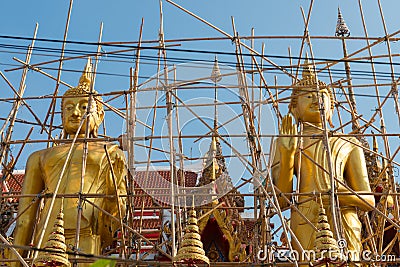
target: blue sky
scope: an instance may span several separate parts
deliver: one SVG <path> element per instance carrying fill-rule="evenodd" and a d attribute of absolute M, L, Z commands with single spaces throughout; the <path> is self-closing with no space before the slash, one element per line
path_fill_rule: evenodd
<path fill-rule="evenodd" d="M 180 5 L 189 10 L 228 33 L 232 34 L 231 16 L 234 16 L 236 29 L 241 36 L 249 36 L 252 28 L 258 36 L 301 36 L 304 31 L 304 25 L 300 9 L 301 5 L 307 15 L 310 1 L 220 0 L 206 1 L 175 1 Z M 138 41 L 141 19 L 144 18 L 143 40 L 157 40 L 159 29 L 159 0 L 136 1 L 90 1 L 74 0 L 67 40 L 94 43 L 98 40 L 100 23 L 104 22 L 103 42 L 117 42 Z M 39 22 L 38 38 L 57 40 L 62 40 L 70 1 L 26 1 L 16 0 L 3 2 L 0 12 L 0 35 L 12 37 L 31 37 L 36 23 Z M 310 36 L 334 36 L 337 17 L 337 9 L 339 5 L 353 37 L 364 37 L 358 1 L 320 1 L 314 2 L 309 28 Z M 235 47 L 230 40 L 198 41 L 174 42 L 172 48 L 179 50 L 196 50 L 197 52 L 167 51 L 167 57 L 178 58 L 177 63 L 186 63 L 196 60 L 211 62 L 217 53 L 220 61 L 228 66 L 235 66 L 235 57 L 222 53 L 234 53 Z M 220 33 L 163 0 L 164 27 L 165 39 L 216 37 L 223 37 Z M 99 63 L 95 89 L 104 93 L 116 90 L 126 90 L 129 86 L 129 68 L 134 66 L 134 53 L 130 52 L 121 61 L 112 61 L 112 57 L 102 57 Z M 28 45 L 30 41 L 11 38 L 0 38 L 0 69 L 17 89 L 22 71 L 4 72 L 18 64 L 12 57 L 24 58 L 23 50 L 3 45 Z M 255 41 L 255 49 L 261 52 L 261 43 L 265 43 L 265 54 L 284 58 L 270 57 L 279 65 L 289 65 L 288 52 L 289 46 L 294 57 L 299 57 L 301 39 L 259 39 Z M 384 31 L 377 1 L 363 1 L 365 19 L 370 37 L 383 37 Z M 340 40 L 324 39 L 311 39 L 315 58 L 333 59 L 342 57 L 341 44 Z M 55 82 L 30 70 L 27 80 L 26 96 L 38 96 L 51 94 L 55 87 Z M 61 44 L 47 41 L 36 41 L 36 47 L 46 48 L 45 52 L 35 51 L 32 57 L 32 64 L 59 58 Z M 382 1 L 382 7 L 389 34 L 400 29 L 400 22 L 398 18 L 399 2 L 394 0 Z M 142 52 L 143 56 L 139 82 L 144 82 L 157 72 L 156 63 L 157 49 L 149 49 Z M 80 59 L 65 62 L 61 78 L 72 85 L 76 85 L 85 60 Z M 355 73 L 370 71 L 370 64 L 352 63 L 354 84 L 371 84 L 371 79 Z M 377 105 L 375 99 L 368 96 L 358 98 L 359 108 L 367 120 Z M 389 100 L 384 110 L 389 132 L 398 132 L 397 118 L 394 113 L 392 100 Z M 268 84 L 290 85 L 290 79 L 278 71 L 274 70 L 265 74 Z M 123 130 L 123 122 L 109 114 L 108 121 L 108 134 L 116 138 Z M 380 82 L 390 83 L 390 70 L 387 58 L 381 58 L 381 63 L 375 68 L 383 73 Z M 49 101 L 28 101 L 43 121 Z M 66 49 L 73 50 L 95 52 L 97 46 L 85 44 L 67 44 Z M 350 53 L 365 46 L 365 40 L 348 40 L 347 44 Z M 29 127 L 18 125 L 12 139 L 24 139 Z M 373 55 L 388 54 L 385 42 L 373 47 Z M 2 79 L 0 83 L 1 96 L 11 97 L 13 93 Z M 23 107 L 19 114 L 19 118 L 33 121 L 32 115 Z M 332 71 L 337 71 L 336 80 L 344 77 L 343 64 L 338 64 Z M 375 91 L 370 87 L 356 89 L 356 93 L 374 95 Z M 58 64 L 45 65 L 46 71 L 56 76 Z M 8 113 L 12 104 L 2 102 L 1 117 Z M 394 42 L 390 44 L 393 54 L 399 54 L 399 44 Z M 38 139 L 45 139 L 36 128 L 31 138 Z M 103 46 L 103 51 L 110 52 L 121 48 L 113 46 Z M 41 149 L 43 145 L 32 145 L 27 146 L 26 151 Z M 329 84 L 329 77 L 326 72 L 321 74 L 320 78 Z M 119 107 L 125 105 L 122 98 L 112 103 Z M 23 155 L 16 168 L 24 168 L 24 159 Z M 385 96 L 390 87 L 382 87 L 381 94 Z M 14 153 L 18 152 L 20 146 L 13 146 Z M 280 108 L 285 112 L 286 104 L 281 104 Z M 276 121 L 268 123 L 276 129 Z M 60 87 L 61 94 L 65 91 L 66 87 Z M 71 56 L 73 51 L 69 51 L 65 56 Z M 367 56 L 367 51 L 358 56 Z M 245 62 L 250 62 L 249 57 L 245 57 Z M 155 44 L 145 45 L 154 48 Z M 57 49 L 50 53 L 49 48 Z M 393 69 L 398 72 L 398 65 Z M 202 146 L 208 147 L 206 141 Z M 394 62 L 399 62 L 396 56 Z"/>

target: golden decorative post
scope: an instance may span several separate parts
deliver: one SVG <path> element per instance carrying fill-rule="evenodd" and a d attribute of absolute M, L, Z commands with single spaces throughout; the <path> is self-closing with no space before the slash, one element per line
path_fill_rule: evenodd
<path fill-rule="evenodd" d="M 68 261 L 68 256 L 66 252 L 67 247 L 65 243 L 64 228 L 64 214 L 62 208 L 57 217 L 54 225 L 53 230 L 48 239 L 45 245 L 43 252 L 39 252 L 38 256 L 33 262 L 33 266 L 39 267 L 40 266 L 55 266 L 68 267 L 72 264 Z"/>
<path fill-rule="evenodd" d="M 180 262 L 180 261 L 185 263 L 189 266 L 196 266 L 195 263 L 203 262 L 209 265 L 210 263 L 208 258 L 205 253 L 199 232 L 199 228 L 197 222 L 196 212 L 193 207 L 189 212 L 189 217 L 184 236 L 177 254 L 174 258 L 174 262 Z"/>
<path fill-rule="evenodd" d="M 315 260 L 314 258 L 313 266 L 316 266 L 324 264 L 340 264 L 345 262 L 344 256 L 340 250 L 338 246 L 337 241 L 333 238 L 333 234 L 330 228 L 330 225 L 322 202 L 322 198 L 321 198 L 318 221 L 317 226 L 318 231 L 316 234 L 316 238 L 314 242 Z"/>

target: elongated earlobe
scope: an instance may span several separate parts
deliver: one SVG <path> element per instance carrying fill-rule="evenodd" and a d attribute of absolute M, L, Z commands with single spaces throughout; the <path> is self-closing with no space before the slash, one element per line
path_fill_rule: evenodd
<path fill-rule="evenodd" d="M 291 108 L 289 112 L 290 113 L 292 114 L 295 119 L 296 123 L 298 124 L 300 122 L 299 119 L 299 114 L 297 110 L 297 108 Z"/>

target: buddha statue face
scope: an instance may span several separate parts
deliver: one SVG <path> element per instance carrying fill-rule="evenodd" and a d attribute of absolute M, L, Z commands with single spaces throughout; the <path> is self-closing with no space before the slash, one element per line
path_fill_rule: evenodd
<path fill-rule="evenodd" d="M 63 124 L 64 130 L 67 135 L 73 136 L 77 133 L 79 137 L 84 137 L 86 130 L 86 126 L 89 125 L 89 136 L 97 137 L 98 128 L 102 121 L 104 116 L 104 113 L 102 109 L 98 110 L 96 101 L 94 99 L 91 103 L 91 107 L 88 125 L 85 119 L 79 132 L 77 132 L 82 120 L 87 112 L 87 110 L 89 107 L 89 97 L 83 96 L 66 97 L 63 102 L 62 111 Z"/>
<path fill-rule="evenodd" d="M 321 119 L 319 99 L 320 96 L 323 103 L 325 115 L 325 118 L 329 121 L 332 115 L 331 105 L 331 101 L 328 89 L 325 88 L 317 92 L 317 89 L 311 90 L 312 89 L 305 90 L 298 95 L 297 96 L 297 103 L 292 112 L 295 116 L 298 121 L 307 122 L 315 124 L 318 124 L 322 122 Z"/>
<path fill-rule="evenodd" d="M 89 132 L 89 137 L 97 137 L 99 127 L 104 118 L 104 112 L 101 101 L 101 97 L 97 96 L 93 96 L 90 106 L 90 109 L 88 113 L 89 103 L 89 94 L 90 90 L 94 95 L 98 93 L 94 90 L 91 91 L 91 63 L 90 57 L 79 81 L 79 85 L 66 91 L 63 97 L 61 105 L 62 111 L 62 122 L 64 129 L 64 136 L 75 136 L 77 133 L 79 137 L 84 137 L 87 129 Z M 89 123 L 85 120 L 82 125 L 78 133 L 78 131 L 79 127 L 86 113 L 88 115 Z M 89 129 L 86 128 L 88 124 Z"/>
<path fill-rule="evenodd" d="M 323 82 L 317 79 L 316 75 L 312 66 L 308 64 L 308 59 L 306 59 L 304 68 L 302 74 L 302 78 L 293 88 L 289 108 L 290 113 L 292 113 L 297 122 L 308 122 L 314 124 L 322 124 L 320 110 L 319 97 L 323 103 L 325 118 L 333 128 L 331 118 L 333 113 L 334 103 L 333 95 L 331 89 Z"/>

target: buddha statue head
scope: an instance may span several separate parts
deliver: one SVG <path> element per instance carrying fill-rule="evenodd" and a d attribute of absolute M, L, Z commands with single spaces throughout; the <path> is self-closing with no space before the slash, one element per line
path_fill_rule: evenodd
<path fill-rule="evenodd" d="M 86 126 L 89 125 L 89 137 L 98 137 L 98 129 L 104 118 L 104 111 L 100 96 L 96 96 L 97 92 L 91 88 L 92 69 L 90 56 L 80 78 L 78 86 L 67 90 L 64 94 L 61 103 L 61 110 L 62 122 L 64 130 L 64 137 L 79 135 L 77 137 L 84 137 L 86 132 Z M 90 107 L 88 119 L 90 120 L 88 125 L 85 119 L 78 133 L 78 131 L 79 127 L 89 107 L 89 95 L 93 95 L 92 101 L 90 101 Z"/>
<path fill-rule="evenodd" d="M 319 100 L 320 96 L 324 105 L 325 118 L 333 128 L 331 119 L 332 117 L 334 105 L 334 100 L 331 88 L 321 81 L 317 79 L 313 68 L 310 64 L 307 58 L 305 59 L 302 75 L 302 79 L 293 86 L 289 107 L 289 111 L 295 118 L 297 122 L 308 122 L 314 124 L 321 124 L 321 117 Z"/>

